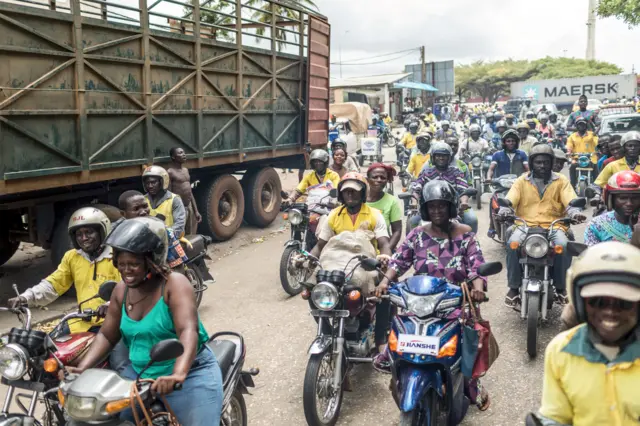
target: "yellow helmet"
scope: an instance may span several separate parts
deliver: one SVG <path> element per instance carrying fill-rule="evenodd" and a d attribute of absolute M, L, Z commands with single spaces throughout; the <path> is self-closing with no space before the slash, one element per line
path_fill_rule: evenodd
<path fill-rule="evenodd" d="M 169 189 L 170 178 L 168 173 L 162 166 L 153 165 L 145 168 L 142 175 L 143 184 L 146 177 L 159 177 L 162 181 L 164 191 Z"/>
<path fill-rule="evenodd" d="M 626 243 L 611 241 L 601 243 L 588 248 L 578 258 L 574 260 L 571 267 L 567 272 L 566 279 L 568 294 L 571 302 L 574 307 L 577 317 L 580 322 L 586 321 L 586 314 L 583 297 L 579 295 L 582 288 L 590 284 L 601 283 L 616 283 L 640 289 L 640 249 Z M 612 292 L 611 297 L 617 297 L 616 293 Z"/>

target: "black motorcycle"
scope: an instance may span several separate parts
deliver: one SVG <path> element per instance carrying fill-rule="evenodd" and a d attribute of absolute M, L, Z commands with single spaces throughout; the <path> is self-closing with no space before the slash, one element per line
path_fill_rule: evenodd
<path fill-rule="evenodd" d="M 506 246 L 506 231 L 512 223 L 505 220 L 498 221 L 497 217 L 500 205 L 499 204 L 499 200 L 506 197 L 507 194 L 517 178 L 517 175 L 510 175 L 503 175 L 498 178 L 484 181 L 488 184 L 492 185 L 494 191 L 490 201 L 491 217 L 492 226 L 496 233 L 493 240 L 505 246 Z"/>

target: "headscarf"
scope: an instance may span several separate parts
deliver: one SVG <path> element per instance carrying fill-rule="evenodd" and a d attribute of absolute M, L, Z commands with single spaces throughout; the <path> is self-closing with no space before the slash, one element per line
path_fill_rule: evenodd
<path fill-rule="evenodd" d="M 371 164 L 367 170 L 367 176 L 375 169 L 380 168 L 384 169 L 387 173 L 387 177 L 389 182 L 393 182 L 394 176 L 396 175 L 396 171 L 394 167 L 390 165 L 379 162 L 378 162 Z"/>

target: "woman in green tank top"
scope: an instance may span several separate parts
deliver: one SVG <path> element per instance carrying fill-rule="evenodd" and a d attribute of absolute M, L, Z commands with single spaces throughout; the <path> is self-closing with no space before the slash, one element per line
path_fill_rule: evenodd
<path fill-rule="evenodd" d="M 121 339 L 128 349 L 131 362 L 121 374 L 126 378 L 135 379 L 148 363 L 150 350 L 158 341 L 174 338 L 180 339 L 185 353 L 175 360 L 153 364 L 141 377 L 155 380 L 152 389 L 160 394 L 164 395 L 182 425 L 218 425 L 222 407 L 223 393 L 221 372 L 214 355 L 206 345 L 208 335 L 199 319 L 191 284 L 184 275 L 173 272 L 166 266 L 167 246 L 167 234 L 163 222 L 153 217 L 142 217 L 123 221 L 109 236 L 105 242 L 114 248 L 113 260 L 123 279 L 114 290 L 105 320 L 88 353 L 74 372 L 79 373 L 95 365 L 108 354 Z M 125 411 L 121 417 L 131 420 L 131 411 Z M 175 384 L 182 384 L 182 390 L 173 393 Z"/>

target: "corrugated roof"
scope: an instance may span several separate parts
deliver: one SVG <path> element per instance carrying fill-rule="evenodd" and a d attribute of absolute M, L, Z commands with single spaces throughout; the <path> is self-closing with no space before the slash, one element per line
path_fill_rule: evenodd
<path fill-rule="evenodd" d="M 370 86 L 374 86 L 394 83 L 411 75 L 410 73 L 398 73 L 394 74 L 389 74 L 370 76 L 351 77 L 340 79 L 331 79 L 330 84 L 331 88 L 349 87 Z"/>

